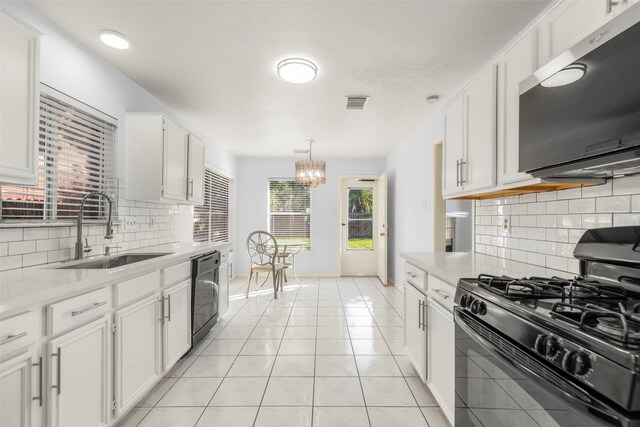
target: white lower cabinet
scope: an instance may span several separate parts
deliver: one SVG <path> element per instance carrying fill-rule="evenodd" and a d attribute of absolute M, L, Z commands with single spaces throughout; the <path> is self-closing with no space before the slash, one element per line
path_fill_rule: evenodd
<path fill-rule="evenodd" d="M 426 304 L 427 300 L 424 294 L 415 289 L 412 285 L 405 283 L 404 289 L 405 303 L 405 321 L 404 325 L 405 331 L 405 347 L 407 355 L 411 361 L 422 380 L 426 382 L 427 368 L 427 345 Z"/>
<path fill-rule="evenodd" d="M 191 348 L 191 281 L 187 280 L 166 290 L 163 295 L 164 305 L 163 350 L 164 370 L 167 371 Z"/>
<path fill-rule="evenodd" d="M 24 427 L 35 426 L 39 425 L 39 410 L 42 406 L 43 401 L 42 390 L 42 359 L 37 357 L 34 351 L 30 351 L 0 364 L 0 425 L 5 426 Z"/>
<path fill-rule="evenodd" d="M 116 332 L 115 337 L 115 385 L 116 417 L 126 411 L 132 406 L 159 380 L 161 372 L 160 348 L 161 328 L 162 320 L 158 294 L 154 294 L 132 305 L 117 311 L 115 317 Z"/>
<path fill-rule="evenodd" d="M 105 317 L 76 329 L 50 341 L 48 358 L 49 419 L 47 425 L 51 427 L 90 427 L 105 426 L 109 424 L 109 374 L 110 370 L 109 334 L 109 320 Z"/>
<path fill-rule="evenodd" d="M 437 302 L 430 299 L 428 310 L 428 346 L 429 370 L 427 383 L 441 408 L 453 426 L 455 408 L 455 325 L 452 313 L 443 307 Z"/>

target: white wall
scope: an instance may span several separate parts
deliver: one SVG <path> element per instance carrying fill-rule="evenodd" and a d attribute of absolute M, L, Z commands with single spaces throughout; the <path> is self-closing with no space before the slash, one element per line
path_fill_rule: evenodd
<path fill-rule="evenodd" d="M 433 157 L 433 142 L 444 135 L 444 115 L 441 109 L 431 115 L 386 158 L 386 169 L 389 182 L 388 186 L 389 220 L 390 230 L 388 258 L 388 277 L 397 283 L 400 279 L 403 263 L 398 253 L 409 251 L 433 251 L 433 225 L 434 219 L 432 201 L 433 177 L 432 167 Z"/>
<path fill-rule="evenodd" d="M 311 190 L 311 238 L 312 252 L 296 256 L 296 266 L 299 273 L 306 275 L 334 276 L 338 274 L 340 179 L 340 175 L 379 175 L 385 171 L 385 160 L 381 158 L 371 158 L 367 159 L 324 159 L 327 163 L 327 183 Z M 246 238 L 253 230 L 268 230 L 267 210 L 268 206 L 268 178 L 293 178 L 295 158 L 238 158 L 236 178 L 236 230 L 235 249 L 237 253 L 234 269 L 238 274 L 247 274 L 249 267 L 248 256 L 246 252 Z"/>
<path fill-rule="evenodd" d="M 180 116 L 161 101 L 115 68 L 102 58 L 75 40 L 37 11 L 24 2 L 3 2 L 3 7 L 41 32 L 40 78 L 42 82 L 101 111 L 118 119 L 118 175 L 124 177 L 125 163 L 124 151 L 125 139 L 125 112 L 161 112 L 202 138 L 206 144 L 206 161 L 230 175 L 235 175 L 235 156 L 227 150 L 217 141 L 202 132 L 186 118 Z"/>

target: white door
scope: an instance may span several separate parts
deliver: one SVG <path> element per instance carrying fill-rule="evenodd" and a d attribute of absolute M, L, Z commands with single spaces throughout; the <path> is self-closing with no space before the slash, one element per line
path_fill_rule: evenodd
<path fill-rule="evenodd" d="M 178 201 L 186 201 L 187 189 L 187 154 L 188 132 L 183 129 L 171 121 L 164 119 L 164 140 L 163 161 L 164 165 L 163 178 L 163 198 Z"/>
<path fill-rule="evenodd" d="M 0 167 L 0 182 L 27 185 L 37 184 L 38 127 L 39 77 L 38 79 L 39 43 L 37 32 L 0 9 L 0 94 Z"/>
<path fill-rule="evenodd" d="M 192 336 L 191 329 L 191 281 L 187 280 L 177 285 L 176 285 L 164 292 L 164 330 L 163 328 L 164 368 L 165 371 L 169 369 L 190 349 Z"/>
<path fill-rule="evenodd" d="M 431 389 L 449 420 L 454 420 L 455 398 L 455 325 L 452 314 L 432 299 L 429 303 L 428 318 L 428 348 L 429 368 L 428 380 Z"/>
<path fill-rule="evenodd" d="M 378 274 L 378 256 L 379 244 L 377 228 L 377 195 L 378 187 L 376 178 L 343 178 L 342 182 L 341 209 L 341 275 L 374 276 Z"/>
<path fill-rule="evenodd" d="M 490 187 L 495 185 L 496 167 L 495 169 L 496 151 L 496 86 L 497 82 L 496 67 L 493 66 L 482 74 L 469 88 L 465 93 L 467 125 L 464 163 L 460 173 L 464 191 Z"/>
<path fill-rule="evenodd" d="M 204 177 L 205 173 L 204 169 L 205 151 L 205 146 L 203 142 L 195 136 L 190 134 L 188 137 L 188 189 L 187 200 L 196 205 L 200 205 L 204 203 Z"/>
<path fill-rule="evenodd" d="M 386 173 L 383 173 L 378 177 L 377 184 L 376 220 L 378 236 L 377 235 L 378 245 L 377 254 L 378 258 L 377 262 L 378 270 L 377 274 L 383 285 L 387 285 L 387 241 L 388 237 L 387 216 L 387 184 Z"/>
<path fill-rule="evenodd" d="M 442 192 L 444 196 L 463 191 L 460 185 L 460 162 L 463 158 L 464 136 L 464 97 L 460 96 L 450 103 L 445 110 L 445 132 L 444 147 L 443 170 L 443 187 Z"/>
<path fill-rule="evenodd" d="M 499 183 L 508 183 L 530 178 L 528 174 L 519 172 L 519 83 L 533 73 L 537 67 L 537 33 L 533 31 L 528 33 L 505 54 L 498 64 L 499 85 L 498 90 L 499 107 L 498 121 L 497 178 Z"/>
<path fill-rule="evenodd" d="M 426 335 L 426 297 L 409 284 L 405 282 L 404 286 L 405 306 L 405 316 L 404 320 L 405 336 L 405 347 L 407 355 L 421 378 L 426 381 L 427 366 L 426 355 L 427 346 Z"/>
<path fill-rule="evenodd" d="M 115 338 L 115 394 L 117 409 L 117 416 L 128 410 L 132 405 L 158 381 L 161 372 L 160 333 L 162 320 L 158 295 L 153 295 L 128 307 L 117 311 L 115 316 L 117 328 Z"/>
<path fill-rule="evenodd" d="M 110 406 L 109 384 L 108 380 L 109 366 L 108 320 L 103 318 L 52 340 L 49 345 L 49 402 L 50 410 L 48 427 L 94 427 L 109 425 L 108 413 Z"/>
<path fill-rule="evenodd" d="M 41 388 L 42 380 L 40 376 L 42 367 L 34 357 L 31 351 L 0 364 L 0 425 L 5 426 L 26 427 L 38 425 L 34 419 L 34 408 L 42 404 Z"/>

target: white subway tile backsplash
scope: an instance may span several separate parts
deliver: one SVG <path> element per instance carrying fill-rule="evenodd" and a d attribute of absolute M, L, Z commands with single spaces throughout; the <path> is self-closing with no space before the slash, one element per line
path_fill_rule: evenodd
<path fill-rule="evenodd" d="M 600 213 L 609 212 L 630 212 L 631 208 L 631 199 L 629 195 L 620 196 L 602 197 L 596 199 L 596 212 Z"/>
<path fill-rule="evenodd" d="M 604 184 L 595 186 L 586 186 L 582 188 L 582 198 L 608 196 L 612 195 L 612 186 L 611 179 Z"/>
<path fill-rule="evenodd" d="M 20 241 L 16 242 L 9 242 L 8 255 L 18 255 L 22 254 L 35 252 L 35 241 Z"/>
<path fill-rule="evenodd" d="M 476 228 L 476 251 L 489 254 L 495 254 L 498 262 L 523 263 L 523 275 L 541 274 L 556 275 L 575 275 L 579 273 L 579 262 L 572 256 L 576 244 L 587 229 L 613 226 L 640 225 L 640 176 L 611 180 L 604 185 L 492 199 L 476 203 L 476 225 L 483 225 Z M 500 226 L 501 222 L 505 217 L 511 221 L 510 233 L 506 233 Z M 498 230 L 498 236 L 494 235 L 494 230 Z"/>
<path fill-rule="evenodd" d="M 569 200 L 568 209 L 569 213 L 595 213 L 595 198 L 589 198 L 587 199 L 579 199 Z"/>
<path fill-rule="evenodd" d="M 25 228 L 23 232 L 23 240 L 27 240 L 48 239 L 48 232 L 47 228 L 32 227 L 30 228 Z"/>
<path fill-rule="evenodd" d="M 40 252 L 36 253 L 27 254 L 23 255 L 22 263 L 22 267 L 26 267 L 43 264 L 47 263 L 47 252 Z"/>
<path fill-rule="evenodd" d="M 8 270 L 22 267 L 22 255 L 15 255 L 13 256 L 5 256 L 0 259 L 0 270 Z"/>
<path fill-rule="evenodd" d="M 8 243 L 0 243 L 0 257 L 3 257 L 8 255 Z"/>
<path fill-rule="evenodd" d="M 4 228 L 0 230 L 0 242 L 6 242 L 19 241 L 23 239 L 23 228 L 15 229 L 10 229 Z"/>
<path fill-rule="evenodd" d="M 57 239 L 44 239 L 42 240 L 37 240 L 36 243 L 36 251 L 39 252 L 45 252 L 59 249 L 59 240 Z"/>
<path fill-rule="evenodd" d="M 633 213 L 629 214 L 613 214 L 613 226 L 630 226 L 634 225 L 636 226 L 640 225 L 640 213 Z"/>

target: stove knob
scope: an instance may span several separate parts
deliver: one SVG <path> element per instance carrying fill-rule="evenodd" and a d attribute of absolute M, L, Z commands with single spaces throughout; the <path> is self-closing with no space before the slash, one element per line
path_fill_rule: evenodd
<path fill-rule="evenodd" d="M 466 307 L 468 302 L 469 296 L 470 295 L 464 294 L 466 295 L 462 295 L 462 297 L 460 299 L 460 304 L 462 307 Z"/>
<path fill-rule="evenodd" d="M 466 300 L 464 305 L 465 307 L 470 309 L 472 305 L 475 300 L 473 296 L 469 295 L 468 294 L 468 299 Z"/>
<path fill-rule="evenodd" d="M 565 356 L 563 362 L 563 368 L 571 373 L 575 375 L 584 375 L 589 372 L 591 366 L 590 361 L 588 355 L 582 352 L 570 351 Z"/>
<path fill-rule="evenodd" d="M 482 315 L 486 314 L 487 308 L 486 310 L 486 305 L 485 303 L 481 301 L 476 299 L 475 301 L 474 299 L 470 305 L 470 309 L 472 313 L 478 315 Z"/>
<path fill-rule="evenodd" d="M 536 340 L 535 347 L 538 352 L 543 355 L 547 357 L 552 358 L 556 356 L 560 348 L 558 341 L 555 337 L 550 336 L 546 335 L 540 335 Z"/>

